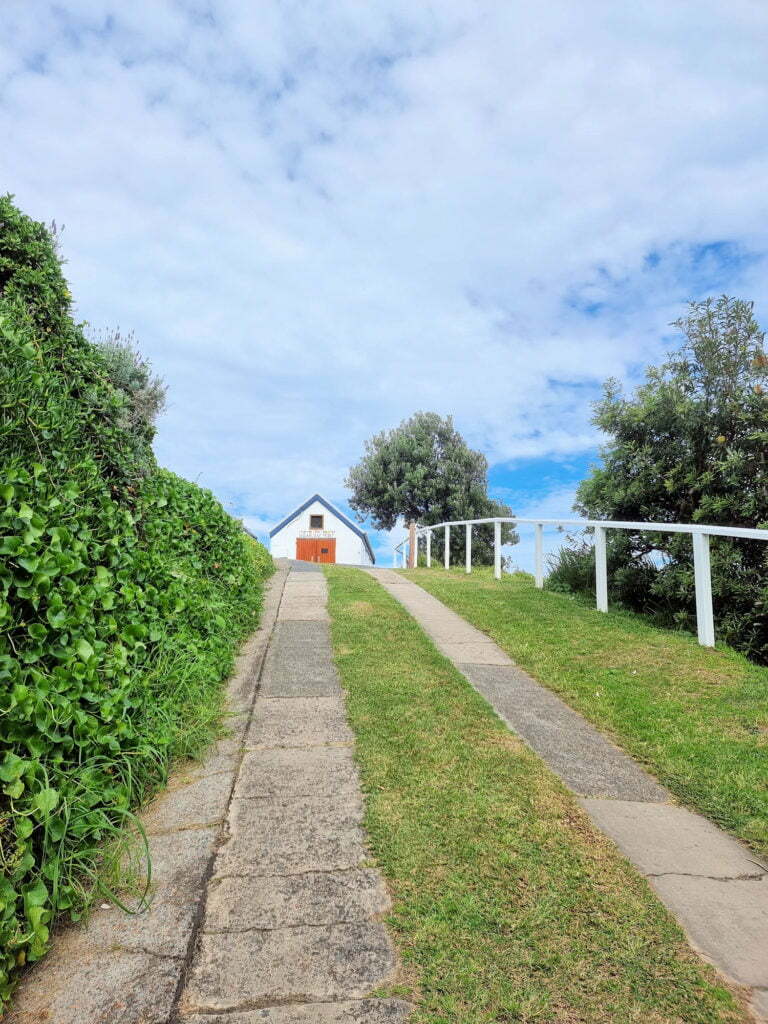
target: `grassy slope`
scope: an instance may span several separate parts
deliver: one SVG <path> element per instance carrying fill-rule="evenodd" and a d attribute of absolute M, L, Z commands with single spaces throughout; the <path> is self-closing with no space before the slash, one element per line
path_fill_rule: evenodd
<path fill-rule="evenodd" d="M 419 570 L 406 574 L 494 639 L 514 660 L 606 732 L 653 771 L 682 801 L 696 808 L 764 853 L 768 852 L 768 672 L 728 648 L 704 649 L 688 634 L 656 629 L 636 615 L 612 612 L 605 616 L 568 596 L 535 589 L 530 577 L 521 574 L 505 576 L 501 582 L 494 581 L 489 570 L 475 570 L 469 577 L 459 571 Z"/>
<path fill-rule="evenodd" d="M 712 972 L 693 958 L 677 928 L 640 877 L 591 824 L 570 795 L 536 757 L 506 729 L 483 700 L 435 648 L 405 611 L 370 577 L 357 570 L 327 567 L 335 657 L 344 683 L 367 800 L 367 825 L 372 847 L 395 896 L 390 920 L 405 960 L 408 983 L 416 987 L 419 1004 L 413 1024 L 484 1024 L 491 1021 L 686 1023 L 745 1020 L 728 993 L 712 984 Z"/>

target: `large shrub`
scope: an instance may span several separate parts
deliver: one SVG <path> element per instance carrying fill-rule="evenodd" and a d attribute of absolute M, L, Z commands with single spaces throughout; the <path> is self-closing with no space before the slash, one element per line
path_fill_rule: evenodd
<path fill-rule="evenodd" d="M 0 553 L 0 1004 L 10 994 L 16 969 L 45 952 L 51 918 L 65 910 L 77 916 L 100 884 L 99 863 L 103 843 L 165 778 L 171 758 L 200 750 L 217 726 L 222 678 L 229 672 L 237 643 L 257 622 L 262 581 L 272 565 L 267 554 L 251 542 L 210 493 L 155 466 L 150 431 L 138 432 L 126 410 L 131 396 L 113 382 L 108 363 L 70 316 L 70 297 L 49 232 L 20 213 L 7 197 L 0 199 Z"/>
<path fill-rule="evenodd" d="M 726 297 L 691 304 L 688 314 L 674 324 L 683 334 L 682 346 L 661 366 L 649 368 L 645 383 L 630 399 L 610 380 L 596 409 L 595 422 L 607 435 L 602 464 L 579 487 L 576 508 L 592 519 L 704 523 L 758 527 L 768 526 L 768 361 L 763 346 L 763 334 L 753 316 L 752 303 Z M 693 628 L 695 615 L 691 539 L 684 535 L 609 530 L 609 563 L 612 597 L 628 607 L 653 615 L 658 622 Z M 768 663 L 768 545 L 762 542 L 716 538 L 711 541 L 714 602 L 718 637 L 760 661 Z M 588 547 L 562 554 L 551 576 L 551 586 L 586 590 L 592 553 Z"/>

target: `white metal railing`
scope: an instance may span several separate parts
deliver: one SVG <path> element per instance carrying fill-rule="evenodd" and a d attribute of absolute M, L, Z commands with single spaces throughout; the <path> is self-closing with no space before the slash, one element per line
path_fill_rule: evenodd
<path fill-rule="evenodd" d="M 613 529 L 661 533 L 682 533 L 692 535 L 697 631 L 699 644 L 712 648 L 715 643 L 709 540 L 711 536 L 758 540 L 768 542 L 768 529 L 695 524 L 592 520 L 582 519 L 542 519 L 503 517 L 447 522 L 416 528 L 415 539 L 416 555 L 420 538 L 425 537 L 427 567 L 431 567 L 431 546 L 432 532 L 441 528 L 444 532 L 444 568 L 450 568 L 450 532 L 453 527 L 465 526 L 466 552 L 465 571 L 471 573 L 472 526 L 494 524 L 494 577 L 501 579 L 501 524 L 517 526 L 522 524 L 533 525 L 535 529 L 535 586 L 542 589 L 544 581 L 543 526 L 571 526 L 594 529 L 596 577 L 596 604 L 599 611 L 608 612 L 608 581 L 606 547 L 607 529 Z M 410 553 L 410 537 L 406 537 L 395 547 L 393 564 L 396 568 L 400 559 L 403 568 L 407 566 L 406 550 Z"/>

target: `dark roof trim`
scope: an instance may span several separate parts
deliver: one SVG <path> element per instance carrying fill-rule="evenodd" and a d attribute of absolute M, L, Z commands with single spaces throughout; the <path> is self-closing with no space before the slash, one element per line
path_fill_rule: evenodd
<path fill-rule="evenodd" d="M 374 565 L 375 563 L 375 556 L 366 532 L 362 530 L 351 520 L 317 492 L 270 531 L 268 536 L 271 538 L 297 517 L 315 502 L 319 502 L 332 514 L 336 516 L 348 526 L 364 543 Z"/>

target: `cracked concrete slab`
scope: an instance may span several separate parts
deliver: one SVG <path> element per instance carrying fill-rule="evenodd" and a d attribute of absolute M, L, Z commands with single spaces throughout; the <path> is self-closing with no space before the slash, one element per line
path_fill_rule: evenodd
<path fill-rule="evenodd" d="M 275 928 L 300 925 L 329 925 L 336 922 L 357 923 L 386 912 L 391 904 L 380 874 L 373 869 L 356 869 L 351 870 L 311 872 L 284 876 L 223 878 L 213 881 L 208 897 L 204 931 L 219 932 Z"/>
<path fill-rule="evenodd" d="M 751 851 L 700 816 L 680 806 L 642 803 L 631 801 L 583 799 L 581 803 L 603 832 L 610 836 L 628 858 L 646 875 L 683 874 L 719 878 L 761 877 L 768 870 Z"/>
<path fill-rule="evenodd" d="M 248 752 L 244 755 L 234 794 L 236 799 L 275 797 L 280 798 L 286 797 L 331 794 L 353 787 L 359 787 L 359 780 L 351 749 L 330 747 L 288 749 L 276 748 Z"/>
<path fill-rule="evenodd" d="M 412 1011 L 412 1005 L 397 999 L 363 999 L 347 1001 L 276 1006 L 241 1012 L 218 1014 L 194 1015 L 182 1018 L 186 1024 L 400 1024 L 406 1020 Z"/>
<path fill-rule="evenodd" d="M 144 953 L 128 952 L 118 947 L 110 950 L 99 950 L 86 958 L 71 948 L 67 938 L 57 936 L 56 944 L 45 960 L 34 967 L 26 977 L 14 1000 L 13 1008 L 5 1020 L 7 1024 L 121 1024 L 167 1024 L 171 1012 L 182 964 L 181 960 L 159 957 Z"/>
<path fill-rule="evenodd" d="M 131 951 L 181 959 L 185 956 L 188 940 L 203 892 L 203 882 L 214 849 L 216 830 L 212 828 L 203 830 L 190 830 L 149 837 L 151 864 L 151 900 L 146 907 L 129 915 L 114 905 L 103 905 L 94 910 L 86 922 L 71 931 L 72 941 L 80 951 L 120 948 Z M 129 900 L 128 905 L 133 906 L 135 901 Z"/>
<path fill-rule="evenodd" d="M 353 735 L 347 723 L 345 714 L 336 697 L 295 697 L 287 707 L 282 699 L 259 698 L 254 708 L 253 719 L 245 738 L 246 746 L 253 748 L 318 746 L 332 744 L 352 744 Z"/>
<path fill-rule="evenodd" d="M 367 856 L 361 824 L 363 813 L 362 803 L 357 792 L 351 790 L 344 794 L 335 794 L 328 798 L 295 800 L 277 804 L 267 801 L 233 800 L 228 825 L 229 837 L 219 850 L 214 871 L 215 875 L 280 874 L 326 870 L 341 870 L 358 866 Z"/>
<path fill-rule="evenodd" d="M 205 827 L 220 823 L 224 816 L 234 780 L 234 771 L 230 770 L 196 779 L 186 784 L 181 780 L 172 779 L 167 790 L 160 797 L 149 805 L 143 817 L 143 822 L 148 833 L 168 832 L 183 829 Z"/>
<path fill-rule="evenodd" d="M 710 878 L 673 874 L 650 879 L 652 886 L 680 922 L 694 945 L 709 959 L 742 985 L 768 987 L 768 875 L 758 880 L 715 880 Z"/>
<path fill-rule="evenodd" d="M 199 955 L 191 973 L 182 1005 L 187 1010 L 225 1010 L 247 1005 L 286 1002 L 321 1002 L 365 996 L 394 977 L 397 961 L 384 926 L 373 922 L 311 927 L 301 926 L 263 931 L 236 932 L 201 935 Z"/>

